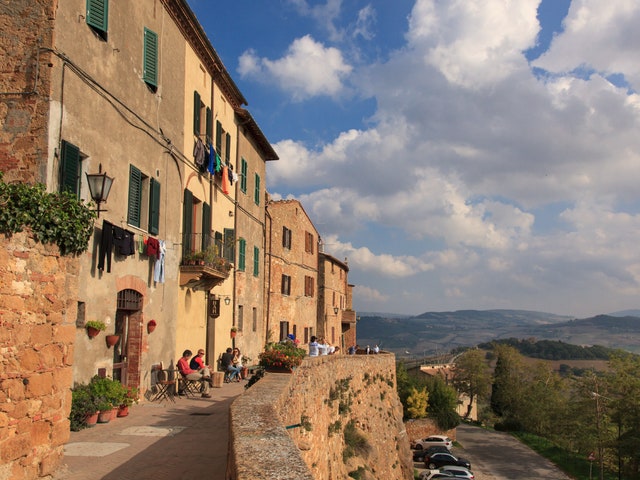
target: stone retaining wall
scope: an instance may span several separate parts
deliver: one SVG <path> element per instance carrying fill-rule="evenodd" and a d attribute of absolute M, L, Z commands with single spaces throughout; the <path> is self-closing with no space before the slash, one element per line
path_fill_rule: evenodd
<path fill-rule="evenodd" d="M 77 258 L 60 257 L 57 246 L 37 244 L 28 234 L 20 233 L 8 238 L 0 234 L 0 480 L 22 480 L 46 477 L 54 472 L 62 459 L 64 443 L 69 439 L 69 416 L 71 398 L 73 345 L 76 331 L 75 320 L 77 305 L 71 292 L 77 291 Z"/>
<path fill-rule="evenodd" d="M 373 355 L 338 355 L 308 358 L 292 374 L 268 373 L 232 404 L 230 415 L 230 452 L 226 480 L 295 479 L 325 479 L 330 480 L 348 478 L 349 472 L 359 472 L 359 479 L 410 479 L 414 477 L 409 442 L 402 420 L 402 406 L 396 393 L 395 358 L 392 354 Z"/>

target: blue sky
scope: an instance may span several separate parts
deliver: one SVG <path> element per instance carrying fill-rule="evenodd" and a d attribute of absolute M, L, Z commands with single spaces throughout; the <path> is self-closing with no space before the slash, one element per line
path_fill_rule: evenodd
<path fill-rule="evenodd" d="M 219 56 L 248 101 L 248 108 L 281 158 L 267 166 L 267 188 L 275 198 L 299 198 L 321 235 L 328 253 L 348 260 L 356 310 L 413 314 L 442 310 L 509 308 L 536 310 L 581 317 L 640 307 L 640 95 L 640 3 L 636 0 L 370 0 L 272 0 L 188 0 Z"/>

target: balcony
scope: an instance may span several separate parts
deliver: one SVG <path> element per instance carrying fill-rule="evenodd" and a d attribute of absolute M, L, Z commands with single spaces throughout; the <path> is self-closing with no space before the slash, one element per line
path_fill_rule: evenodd
<path fill-rule="evenodd" d="M 342 311 L 341 322 L 343 324 L 351 324 L 355 325 L 357 321 L 356 314 L 357 313 L 353 310 L 344 310 Z"/>
<path fill-rule="evenodd" d="M 224 251 L 222 242 L 207 236 L 202 240 L 203 234 L 185 234 L 183 238 L 183 250 L 180 268 L 180 286 L 196 290 L 208 290 L 223 282 L 229 277 L 232 265 L 229 259 L 233 251 L 227 251 L 227 258 L 221 255 Z"/>

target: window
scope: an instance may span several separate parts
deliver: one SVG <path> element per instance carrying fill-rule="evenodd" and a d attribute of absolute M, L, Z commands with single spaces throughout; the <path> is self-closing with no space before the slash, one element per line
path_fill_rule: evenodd
<path fill-rule="evenodd" d="M 247 191 L 247 169 L 248 165 L 245 159 L 243 157 L 241 160 L 241 166 L 240 187 L 241 190 L 245 195 Z"/>
<path fill-rule="evenodd" d="M 102 38 L 106 40 L 106 38 L 108 27 L 108 0 L 87 0 L 86 5 L 86 23 Z"/>
<path fill-rule="evenodd" d="M 256 205 L 260 205 L 260 176 L 257 174 L 255 174 L 254 198 L 254 201 Z"/>
<path fill-rule="evenodd" d="M 254 257 L 253 261 L 254 265 L 253 268 L 253 275 L 258 277 L 259 273 L 259 256 L 260 252 L 259 248 L 254 246 Z"/>
<path fill-rule="evenodd" d="M 252 331 L 255 332 L 257 331 L 257 309 L 258 308 L 254 307 L 252 309 Z"/>
<path fill-rule="evenodd" d="M 224 228 L 224 245 L 223 256 L 229 263 L 233 263 L 235 260 L 235 229 L 228 229 Z"/>
<path fill-rule="evenodd" d="M 158 84 L 158 37 L 156 33 L 145 27 L 144 30 L 143 66 L 143 81 L 151 87 L 157 88 Z"/>
<path fill-rule="evenodd" d="M 289 333 L 289 322 L 287 321 L 281 321 L 280 324 L 280 335 L 279 340 L 284 340 L 282 339 L 288 338 L 287 337 Z"/>
<path fill-rule="evenodd" d="M 160 183 L 154 179 L 143 174 L 139 169 L 130 164 L 129 188 L 128 197 L 128 210 L 127 223 L 141 229 L 145 229 L 150 233 L 154 235 L 159 234 L 160 202 Z"/>
<path fill-rule="evenodd" d="M 206 202 L 202 202 L 194 196 L 192 192 L 185 188 L 183 203 L 183 243 L 182 252 L 183 258 L 197 251 L 204 250 L 211 245 L 211 207 Z"/>
<path fill-rule="evenodd" d="M 290 295 L 291 285 L 291 277 L 283 274 L 281 278 L 281 293 L 284 295 Z"/>
<path fill-rule="evenodd" d="M 333 325 L 331 328 L 331 343 L 334 344 L 335 344 L 336 340 L 335 335 L 335 328 Z"/>
<path fill-rule="evenodd" d="M 194 114 L 193 123 L 194 131 L 193 133 L 208 144 L 212 143 L 212 122 L 213 118 L 211 109 L 202 102 L 200 94 L 196 91 L 194 91 Z"/>
<path fill-rule="evenodd" d="M 282 242 L 283 248 L 291 250 L 291 243 L 292 231 L 286 227 L 283 226 L 283 235 Z"/>
<path fill-rule="evenodd" d="M 305 232 L 305 252 L 313 254 L 314 252 L 314 238 L 313 234 L 309 232 Z"/>
<path fill-rule="evenodd" d="M 241 331 L 243 330 L 243 307 L 242 305 L 238 305 L 236 318 L 237 326 L 238 330 Z"/>
<path fill-rule="evenodd" d="M 220 158 L 224 160 L 227 164 L 229 163 L 231 146 L 231 135 L 224 130 L 220 122 L 221 121 L 216 121 L 216 151 Z M 224 138 L 224 144 L 222 143 Z"/>
<path fill-rule="evenodd" d="M 79 197 L 80 191 L 81 157 L 80 149 L 76 146 L 66 141 L 62 141 L 60 160 L 60 176 L 59 180 L 60 186 L 60 191 L 67 191 L 74 194 Z"/>
<path fill-rule="evenodd" d="M 308 327 L 305 327 L 304 330 L 304 342 L 302 342 L 306 344 L 309 343 L 310 339 L 311 335 L 312 337 L 313 332 L 312 328 Z"/>
<path fill-rule="evenodd" d="M 238 267 L 239 272 L 240 271 L 245 271 L 246 265 L 246 240 L 242 238 L 239 241 Z"/>
<path fill-rule="evenodd" d="M 314 278 L 309 276 L 305 276 L 305 296 L 312 297 L 314 296 Z"/>

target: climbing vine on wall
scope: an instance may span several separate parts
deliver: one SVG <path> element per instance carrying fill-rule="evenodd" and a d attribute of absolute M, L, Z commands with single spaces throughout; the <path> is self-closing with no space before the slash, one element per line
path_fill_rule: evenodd
<path fill-rule="evenodd" d="M 87 250 L 96 215 L 82 200 L 78 200 L 75 195 L 67 192 L 47 193 L 43 184 L 32 185 L 21 183 L 4 183 L 2 171 L 0 173 L 0 232 L 9 235 L 19 232 L 29 228 L 37 240 L 42 243 L 55 243 L 60 249 L 61 254 L 78 254 Z"/>

